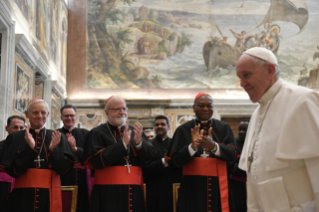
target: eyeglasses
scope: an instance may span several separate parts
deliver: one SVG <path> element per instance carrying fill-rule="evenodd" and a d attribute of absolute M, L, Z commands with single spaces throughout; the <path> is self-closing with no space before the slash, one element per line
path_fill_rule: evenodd
<path fill-rule="evenodd" d="M 107 110 L 111 110 L 117 113 L 118 112 L 122 111 L 122 109 L 125 113 L 126 111 L 127 113 L 128 107 L 123 107 L 125 108 L 107 108 Z"/>
<path fill-rule="evenodd" d="M 77 115 L 75 114 L 69 114 L 67 115 L 62 115 L 62 117 L 66 118 L 71 117 L 69 118 L 73 118 Z"/>
<path fill-rule="evenodd" d="M 11 128 L 15 130 L 24 130 L 26 128 L 23 126 L 12 126 Z"/>

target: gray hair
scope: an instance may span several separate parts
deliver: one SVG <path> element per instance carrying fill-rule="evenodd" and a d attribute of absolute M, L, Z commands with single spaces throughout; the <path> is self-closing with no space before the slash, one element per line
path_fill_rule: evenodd
<path fill-rule="evenodd" d="M 46 101 L 42 99 L 38 99 L 36 100 L 35 100 L 29 103 L 27 107 L 27 111 L 29 111 L 31 105 L 34 103 L 42 102 L 45 103 L 45 104 L 47 108 L 47 112 L 49 112 L 49 107 Z"/>
<path fill-rule="evenodd" d="M 263 67 L 264 66 L 269 65 L 267 64 L 271 64 L 273 63 L 269 63 L 269 62 L 256 57 L 252 56 L 252 59 L 254 63 L 259 65 Z M 280 70 L 279 66 L 276 65 L 276 64 L 272 64 L 275 66 L 275 75 L 278 77 L 280 77 Z"/>

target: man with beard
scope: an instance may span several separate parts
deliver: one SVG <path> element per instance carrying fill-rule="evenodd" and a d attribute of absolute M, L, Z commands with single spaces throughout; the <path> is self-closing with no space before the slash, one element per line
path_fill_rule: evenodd
<path fill-rule="evenodd" d="M 195 98 L 193 108 L 196 118 L 178 127 L 175 132 L 172 141 L 168 154 L 174 164 L 179 167 L 183 167 L 183 175 L 179 192 L 177 211 L 180 212 L 210 212 L 208 211 L 220 212 L 233 211 L 233 206 L 228 203 L 233 201 L 229 198 L 228 185 L 227 167 L 226 162 L 235 162 L 237 155 L 237 148 L 234 146 L 235 138 L 229 125 L 216 119 L 212 119 L 213 111 L 213 101 L 210 95 L 206 93 L 199 93 Z"/>
<path fill-rule="evenodd" d="M 2 208 L 3 212 L 7 210 L 7 202 L 10 194 L 13 188 L 14 178 L 13 178 L 6 173 L 3 167 L 0 167 L 0 204 Z M 25 120 L 23 117 L 19 116 L 10 116 L 7 120 L 7 125 L 5 128 L 9 135 L 15 132 L 21 131 L 24 130 L 25 126 Z M 1 141 L 0 142 L 0 156 L 5 142 L 5 140 Z"/>
<path fill-rule="evenodd" d="M 29 103 L 25 112 L 26 117 L 29 119 L 30 123 L 25 130 L 11 134 L 7 138 L 1 155 L 0 164 L 4 166 L 7 173 L 15 179 L 14 189 L 10 195 L 8 205 L 8 211 L 13 212 L 49 212 L 62 211 L 61 192 L 61 187 L 59 174 L 66 173 L 73 165 L 77 159 L 73 152 L 64 135 L 57 131 L 53 131 L 45 128 L 46 119 L 49 115 L 48 106 L 46 102 L 42 99 L 32 99 Z"/>
<path fill-rule="evenodd" d="M 87 140 L 87 146 L 85 149 L 88 162 L 92 164 L 95 169 L 95 177 L 94 184 L 90 201 L 90 211 L 95 212 L 109 212 L 128 211 L 145 212 L 145 206 L 143 192 L 143 183 L 141 166 L 152 159 L 154 152 L 152 147 L 146 137 L 142 138 L 143 134 L 143 127 L 139 122 L 135 122 L 134 127 L 129 126 L 127 119 L 127 109 L 126 102 L 119 96 L 112 96 L 106 100 L 105 107 L 105 112 L 108 119 L 107 123 L 101 125 L 91 130 L 88 135 Z"/>
<path fill-rule="evenodd" d="M 153 146 L 156 151 L 155 155 L 151 162 L 146 165 L 143 169 L 144 175 L 146 178 L 145 182 L 146 184 L 146 190 L 147 210 L 151 212 L 173 212 L 173 206 L 172 183 L 180 183 L 182 173 L 182 169 L 174 166 L 168 159 L 168 157 L 165 157 L 169 146 L 171 141 L 167 134 L 169 128 L 169 124 L 168 120 L 166 116 L 161 115 L 156 117 L 155 118 L 154 128 L 155 130 L 156 136 L 151 142 Z"/>
<path fill-rule="evenodd" d="M 238 128 L 238 136 L 236 139 L 237 154 L 237 158 L 235 162 L 228 165 L 229 183 L 229 189 L 230 191 L 233 195 L 234 204 L 236 211 L 240 212 L 243 211 L 247 211 L 246 182 L 246 172 L 238 168 L 239 160 L 240 160 L 240 156 L 245 140 L 247 130 L 249 122 L 248 120 L 242 120 L 239 125 Z"/>
<path fill-rule="evenodd" d="M 296 211 L 300 212 L 313 211 L 319 211 L 319 183 L 318 179 L 319 169 L 319 144 L 318 140 L 319 134 L 319 94 L 316 92 L 307 88 L 287 83 L 280 78 L 280 71 L 276 56 L 269 50 L 264 48 L 256 47 L 245 51 L 239 59 L 236 66 L 236 73 L 240 80 L 241 85 L 247 93 L 252 102 L 259 104 L 251 117 L 244 146 L 242 152 L 239 167 L 247 172 L 247 205 L 248 211 L 262 211 L 266 212 L 275 211 Z"/>
<path fill-rule="evenodd" d="M 78 185 L 77 212 L 87 212 L 89 204 L 88 187 L 87 175 L 87 171 L 90 172 L 90 170 L 88 170 L 83 166 L 84 160 L 84 149 L 85 145 L 86 137 L 89 131 L 85 129 L 76 128 L 75 126 L 76 120 L 77 122 L 76 108 L 71 105 L 65 105 L 60 109 L 61 115 L 61 119 L 63 123 L 63 127 L 61 129 L 57 129 L 62 133 L 65 134 L 72 149 L 75 153 L 80 163 L 76 165 L 65 174 L 61 175 L 61 186 Z"/>

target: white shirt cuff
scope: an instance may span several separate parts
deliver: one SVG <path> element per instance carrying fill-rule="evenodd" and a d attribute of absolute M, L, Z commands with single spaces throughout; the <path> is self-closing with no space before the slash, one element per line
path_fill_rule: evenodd
<path fill-rule="evenodd" d="M 169 164 L 165 162 L 165 158 L 162 158 L 162 162 L 164 167 L 167 167 L 168 165 Z"/>
<path fill-rule="evenodd" d="M 137 145 L 136 146 L 135 145 L 136 149 L 141 149 L 142 145 L 142 141 Z"/>
<path fill-rule="evenodd" d="M 191 148 L 192 143 L 191 143 L 188 148 L 190 156 L 194 156 L 195 152 L 196 153 L 197 149 L 197 147 L 195 151 L 194 151 L 192 147 Z"/>
<path fill-rule="evenodd" d="M 123 144 L 126 150 L 127 150 L 127 147 L 125 143 L 124 142 L 123 140 L 122 142 Z"/>
<path fill-rule="evenodd" d="M 216 141 L 215 144 L 217 145 L 217 149 L 215 153 L 214 154 L 214 155 L 219 156 L 221 156 L 219 145 Z"/>

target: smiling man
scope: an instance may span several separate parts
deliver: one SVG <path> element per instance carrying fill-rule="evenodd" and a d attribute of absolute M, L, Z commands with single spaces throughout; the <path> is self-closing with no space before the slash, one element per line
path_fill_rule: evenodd
<path fill-rule="evenodd" d="M 85 129 L 78 128 L 74 127 L 77 120 L 76 108 L 71 105 L 65 105 L 60 109 L 61 115 L 61 119 L 63 123 L 63 127 L 61 129 L 57 129 L 62 133 L 65 134 L 72 149 L 78 157 L 80 163 L 76 165 L 64 175 L 61 175 L 61 185 L 64 186 L 73 185 L 77 185 L 78 187 L 77 212 L 87 212 L 88 210 L 89 202 L 87 174 L 87 169 L 83 165 L 84 161 L 84 149 L 87 135 L 89 131 Z"/>
<path fill-rule="evenodd" d="M 247 171 L 247 203 L 248 211 L 262 211 L 266 212 L 275 211 L 298 211 L 302 212 L 311 211 L 319 211 L 319 183 L 318 179 L 319 169 L 319 144 L 318 140 L 319 134 L 319 94 L 309 89 L 287 83 L 280 78 L 280 71 L 277 59 L 271 51 L 264 48 L 256 47 L 248 50 L 241 56 L 237 63 L 236 69 L 241 85 L 249 96 L 252 102 L 258 102 L 259 106 L 257 107 L 250 120 L 245 142 L 240 161 L 239 168 Z"/>
<path fill-rule="evenodd" d="M 28 118 L 30 123 L 25 130 L 11 134 L 7 137 L 0 160 L 0 164 L 5 167 L 5 171 L 11 176 L 15 178 L 14 188 L 9 198 L 8 207 L 10 212 L 49 212 L 62 211 L 61 196 L 61 187 L 59 174 L 63 174 L 69 170 L 77 159 L 75 155 L 67 142 L 66 138 L 57 131 L 53 131 L 45 128 L 45 125 L 49 112 L 47 103 L 42 99 L 32 99 L 29 103 L 25 112 L 26 117 Z"/>
<path fill-rule="evenodd" d="M 193 108 L 196 118 L 178 127 L 175 132 L 172 141 L 168 154 L 171 158 L 173 164 L 178 167 L 183 167 L 183 175 L 179 192 L 179 196 L 177 210 L 179 212 L 206 212 L 213 211 L 217 212 L 234 211 L 234 208 L 228 203 L 232 202 L 228 192 L 228 182 L 226 162 L 234 162 L 236 158 L 235 138 L 231 129 L 228 124 L 212 118 L 213 112 L 213 100 L 209 94 L 205 93 L 199 93 L 195 98 Z"/>
<path fill-rule="evenodd" d="M 154 128 L 156 136 L 151 142 L 156 152 L 156 153 L 151 162 L 146 165 L 143 169 L 143 173 L 145 177 L 147 201 L 147 210 L 153 212 L 174 212 L 173 203 L 173 196 L 172 183 L 180 183 L 182 173 L 182 169 L 175 166 L 168 159 L 168 157 L 165 157 L 169 146 L 171 142 L 171 138 L 169 138 L 167 134 L 169 129 L 169 124 L 168 119 L 165 115 L 160 115 L 155 117 Z"/>
<path fill-rule="evenodd" d="M 145 206 L 142 186 L 143 182 L 141 166 L 152 159 L 154 153 L 153 149 L 143 132 L 143 127 L 139 122 L 135 122 L 132 128 L 127 122 L 128 110 L 126 103 L 120 96 L 112 96 L 105 101 L 105 113 L 108 119 L 107 123 L 101 125 L 91 130 L 88 135 L 87 140 L 86 154 L 88 158 L 88 163 L 91 163 L 95 169 L 95 177 L 94 184 L 90 201 L 90 211 L 99 212 L 115 212 L 124 211 L 145 212 Z"/>

